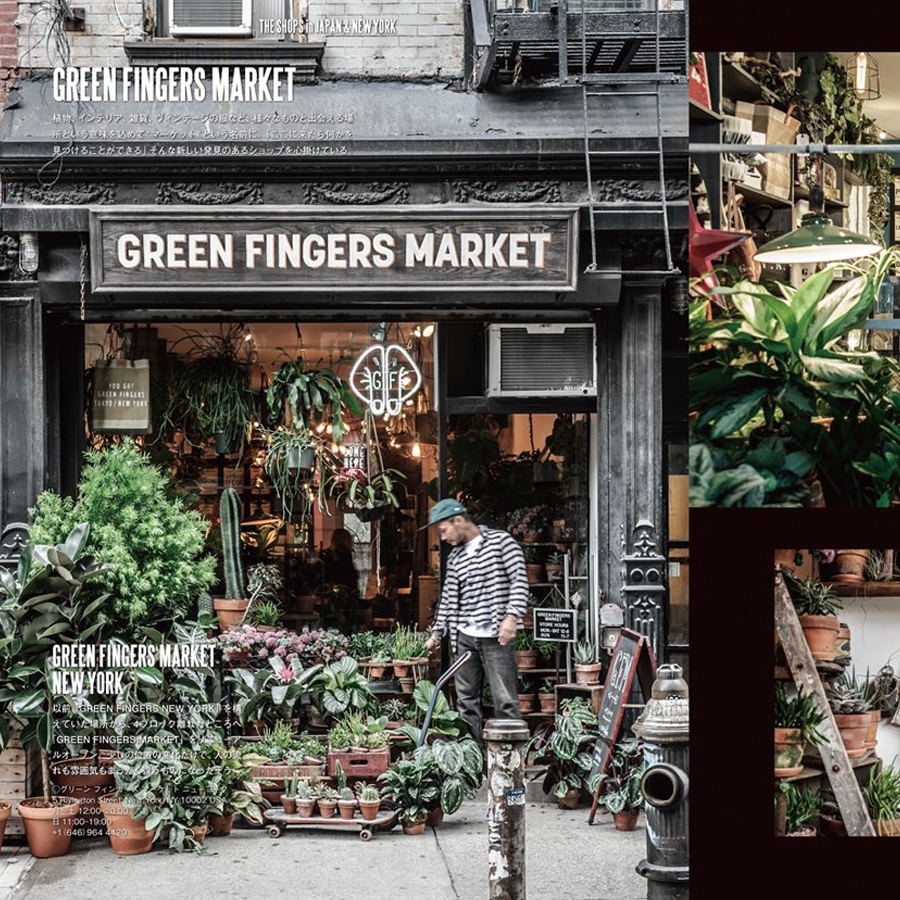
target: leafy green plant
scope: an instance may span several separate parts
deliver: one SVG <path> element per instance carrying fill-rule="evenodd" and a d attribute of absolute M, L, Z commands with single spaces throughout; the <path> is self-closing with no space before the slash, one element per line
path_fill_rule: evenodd
<path fill-rule="evenodd" d="M 381 799 L 380 791 L 376 785 L 366 782 L 361 781 L 356 784 L 355 788 L 358 800 L 367 803 L 375 802 Z"/>
<path fill-rule="evenodd" d="M 328 473 L 337 469 L 338 461 L 329 443 L 305 427 L 291 428 L 280 427 L 263 433 L 267 443 L 264 470 L 280 501 L 285 519 L 292 520 L 295 515 L 306 516 L 314 503 L 321 510 L 325 510 L 327 494 L 325 489 Z M 301 460 L 305 450 L 312 454 L 312 460 L 308 469 Z"/>
<path fill-rule="evenodd" d="M 328 477 L 325 487 L 327 495 L 336 501 L 341 508 L 348 510 L 371 510 L 383 507 L 399 508 L 406 494 L 404 473 L 396 469 L 388 468 L 370 475 L 348 473 L 340 471 L 335 472 Z"/>
<path fill-rule="evenodd" d="M 791 598 L 798 615 L 834 616 L 844 606 L 830 585 L 815 579 L 808 579 L 796 583 Z"/>
<path fill-rule="evenodd" d="M 88 523 L 80 523 L 74 527 L 63 543 L 54 546 L 26 544 L 21 550 L 15 574 L 0 566 L 0 676 L 0 750 L 9 742 L 11 724 L 21 725 L 20 742 L 24 748 L 39 747 L 42 760 L 42 786 L 45 800 L 50 800 L 49 753 L 55 740 L 54 694 L 51 660 L 55 645 L 64 643 L 93 642 L 101 626 L 96 613 L 107 601 L 106 595 L 90 598 L 84 590 L 85 584 L 104 575 L 107 566 L 96 562 L 86 551 L 90 530 Z"/>
<path fill-rule="evenodd" d="M 832 712 L 836 714 L 856 714 L 866 712 L 872 709 L 872 705 L 868 697 L 868 686 L 867 679 L 857 678 L 855 671 L 849 672 L 845 670 L 835 679 L 827 684 L 826 692 Z"/>
<path fill-rule="evenodd" d="M 819 745 L 826 743 L 826 739 L 819 731 L 819 726 L 825 721 L 825 716 L 817 708 L 814 695 L 800 691 L 794 696 L 789 698 L 783 682 L 775 682 L 774 721 L 774 728 L 791 728 L 800 729 L 803 741 Z"/>
<path fill-rule="evenodd" d="M 400 822 L 407 827 L 423 821 L 428 813 L 440 798 L 441 787 L 440 776 L 433 756 L 422 755 L 414 758 L 401 759 L 385 772 L 376 777 L 381 789 L 382 798 L 392 804 L 399 813 Z"/>
<path fill-rule="evenodd" d="M 613 745 L 606 772 L 599 775 L 589 787 L 593 792 L 599 788 L 598 804 L 603 806 L 611 813 L 640 810 L 644 802 L 640 786 L 643 775 L 646 770 L 642 741 L 635 738 L 627 738 L 618 741 Z"/>
<path fill-rule="evenodd" d="M 900 815 L 900 770 L 892 765 L 887 765 L 878 770 L 873 770 L 863 790 L 863 796 L 876 832 L 880 835 L 897 836 L 895 821 Z"/>
<path fill-rule="evenodd" d="M 302 356 L 286 359 L 273 373 L 266 395 L 270 413 L 274 421 L 289 424 L 288 417 L 296 426 L 312 430 L 319 424 L 327 425 L 334 443 L 340 444 L 348 429 L 343 417 L 345 413 L 358 418 L 363 414 L 362 405 L 350 388 L 349 384 L 330 367 L 322 365 L 321 359 L 315 368 L 309 368 Z"/>
<path fill-rule="evenodd" d="M 515 645 L 517 651 L 531 651 L 536 649 L 536 642 L 533 633 L 523 628 L 516 631 Z"/>
<path fill-rule="evenodd" d="M 418 631 L 414 626 L 406 626 L 398 624 L 391 635 L 390 651 L 392 660 L 408 661 L 427 657 L 426 634 Z"/>
<path fill-rule="evenodd" d="M 448 815 L 457 812 L 465 799 L 473 799 L 481 785 L 483 778 L 484 756 L 478 743 L 469 736 L 459 740 L 448 741 L 443 739 L 437 739 L 416 749 L 413 753 L 414 760 L 433 761 L 437 773 L 440 788 L 438 796 L 433 800 L 429 810 L 439 807 Z"/>
<path fill-rule="evenodd" d="M 271 600 L 264 600 L 253 605 L 251 616 L 254 625 L 259 626 L 275 626 L 279 621 L 282 614 L 281 608 L 277 601 Z"/>
<path fill-rule="evenodd" d="M 576 663 L 583 665 L 591 665 L 597 662 L 596 653 L 593 644 L 588 641 L 578 641 L 575 646 L 574 654 Z"/>
<path fill-rule="evenodd" d="M 367 679 L 360 673 L 357 661 L 349 656 L 344 656 L 320 668 L 315 677 L 310 680 L 308 689 L 314 693 L 314 698 L 319 710 L 337 720 L 348 712 L 363 711 L 371 707 L 376 700 L 369 688 Z"/>
<path fill-rule="evenodd" d="M 777 805 L 779 795 L 784 795 L 786 799 L 785 814 L 785 835 L 790 836 L 800 832 L 808 823 L 819 815 L 821 810 L 821 805 L 816 794 L 792 782 L 780 782 L 776 790 L 775 799 Z"/>
<path fill-rule="evenodd" d="M 77 523 L 87 522 L 91 531 L 83 552 L 110 566 L 96 579 L 90 594 L 105 592 L 110 599 L 98 611 L 98 618 L 109 625 L 108 632 L 144 635 L 148 627 L 170 632 L 172 623 L 187 620 L 199 592 L 209 589 L 216 580 L 216 559 L 204 553 L 207 522 L 199 512 L 187 509 L 181 500 L 171 498 L 172 482 L 129 438 L 102 451 L 88 450 L 75 501 L 48 491 L 41 493 L 30 512 L 32 519 L 30 535 L 35 544 L 53 545 L 64 542 Z"/>
<path fill-rule="evenodd" d="M 572 715 L 573 707 L 562 707 L 551 722 L 541 722 L 526 745 L 526 753 L 533 753 L 534 765 L 541 767 L 531 778 L 532 782 L 541 779 L 543 792 L 562 799 L 571 790 L 583 790 L 592 765 L 591 749 L 598 736 L 595 715 L 592 723 L 585 721 L 582 715 Z"/>
<path fill-rule="evenodd" d="M 270 657 L 268 668 L 257 670 L 241 668 L 231 670 L 225 679 L 233 691 L 236 715 L 245 728 L 250 722 L 262 719 L 266 721 L 291 718 L 297 704 L 305 692 L 309 691 L 322 669 L 321 664 L 304 669 L 298 658 L 286 663 L 279 657 Z"/>
<path fill-rule="evenodd" d="M 219 815 L 241 814 L 249 823 L 262 824 L 263 799 L 259 783 L 251 778 L 251 769 L 266 763 L 267 759 L 249 745 L 226 746 L 222 743 L 202 744 L 199 749 L 191 754 L 188 761 L 193 768 L 202 772 L 204 791 L 208 799 L 209 811 Z"/>
<path fill-rule="evenodd" d="M 168 401 L 163 413 L 160 435 L 180 430 L 191 443 L 198 444 L 216 436 L 229 451 L 242 453 L 254 415 L 254 403 L 251 382 L 252 366 L 245 350 L 240 327 L 229 329 L 225 334 L 203 334 L 188 331 L 183 339 L 190 342 L 184 362 L 176 366 L 169 385 Z"/>

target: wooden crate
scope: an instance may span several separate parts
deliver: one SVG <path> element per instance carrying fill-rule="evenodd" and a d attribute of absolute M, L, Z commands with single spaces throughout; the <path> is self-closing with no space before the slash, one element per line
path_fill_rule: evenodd
<path fill-rule="evenodd" d="M 27 797 L 35 796 L 40 790 L 40 751 L 34 746 L 27 751 L 23 749 L 18 739 L 18 733 L 14 733 L 4 750 L 0 754 L 0 799 L 11 802 L 13 808 L 4 834 L 8 837 L 24 837 L 24 826 L 17 809 L 18 803 Z"/>
<path fill-rule="evenodd" d="M 346 776 L 354 778 L 376 776 L 387 771 L 390 763 L 390 751 L 389 746 L 361 752 L 339 751 L 329 750 L 327 762 L 329 775 L 335 776 L 337 772 L 335 763 L 340 762 Z"/>
<path fill-rule="evenodd" d="M 557 709 L 561 711 L 561 701 L 566 698 L 575 697 L 581 697 L 589 701 L 592 709 L 595 714 L 599 713 L 601 699 L 604 685 L 557 684 L 556 688 L 557 704 Z"/>

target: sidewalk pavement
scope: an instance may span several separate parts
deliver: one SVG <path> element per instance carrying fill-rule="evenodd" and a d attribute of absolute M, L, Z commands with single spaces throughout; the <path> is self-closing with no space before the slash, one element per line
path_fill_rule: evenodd
<path fill-rule="evenodd" d="M 485 789 L 439 826 L 418 837 L 403 834 L 398 825 L 394 830 L 376 832 L 368 842 L 361 841 L 355 829 L 290 828 L 278 839 L 260 829 L 235 829 L 230 836 L 207 839 L 215 855 L 178 854 L 156 849 L 145 855 L 122 857 L 113 854 L 106 839 L 75 839 L 68 855 L 52 859 L 33 859 L 25 846 L 10 846 L 7 840 L 0 852 L 0 900 L 57 900 L 61 897 L 90 897 L 94 900 L 231 900 L 286 897 L 343 900 L 360 897 L 369 900 L 478 900 L 489 896 Z M 635 832 L 616 832 L 610 816 L 599 809 L 592 826 L 587 825 L 589 807 L 563 811 L 551 802 L 527 802 L 525 811 L 526 845 L 525 881 L 527 900 L 646 900 L 649 883 L 634 868 L 647 855 L 644 815 Z"/>

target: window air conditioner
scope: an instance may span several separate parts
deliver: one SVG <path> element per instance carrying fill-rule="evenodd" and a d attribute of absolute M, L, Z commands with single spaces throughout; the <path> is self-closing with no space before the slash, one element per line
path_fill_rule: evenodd
<path fill-rule="evenodd" d="M 170 32 L 171 36 L 230 36 L 243 35 L 248 36 L 252 34 L 252 0 L 169 0 Z"/>
<path fill-rule="evenodd" d="M 530 397 L 565 394 L 570 395 L 595 396 L 597 391 L 596 348 L 595 330 L 593 325 L 503 325 L 489 325 L 488 332 L 488 377 L 487 396 Z"/>

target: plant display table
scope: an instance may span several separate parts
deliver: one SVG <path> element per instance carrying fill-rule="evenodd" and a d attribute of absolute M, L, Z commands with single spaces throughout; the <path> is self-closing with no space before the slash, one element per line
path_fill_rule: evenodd
<path fill-rule="evenodd" d="M 264 816 L 269 822 L 266 828 L 268 834 L 275 839 L 283 835 L 288 826 L 296 826 L 314 828 L 348 829 L 358 831 L 360 839 L 365 842 L 370 840 L 376 830 L 391 830 L 397 824 L 399 815 L 397 810 L 382 809 L 374 820 L 366 820 L 357 814 L 353 819 L 344 819 L 339 817 L 325 818 L 321 816 L 309 816 L 289 815 L 285 813 L 283 807 L 274 807 L 265 811 Z"/>

